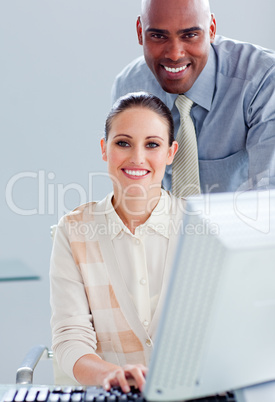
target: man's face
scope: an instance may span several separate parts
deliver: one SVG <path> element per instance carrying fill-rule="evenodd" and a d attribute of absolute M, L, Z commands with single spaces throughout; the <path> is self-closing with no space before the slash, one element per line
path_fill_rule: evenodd
<path fill-rule="evenodd" d="M 207 0 L 147 0 L 146 6 L 141 17 L 137 20 L 137 30 L 139 42 L 143 47 L 146 62 L 161 86 L 166 92 L 179 94 L 187 92 L 192 86 L 207 63 L 210 48 L 210 44 L 214 41 L 216 29 L 216 23 L 213 15 L 210 15 Z"/>

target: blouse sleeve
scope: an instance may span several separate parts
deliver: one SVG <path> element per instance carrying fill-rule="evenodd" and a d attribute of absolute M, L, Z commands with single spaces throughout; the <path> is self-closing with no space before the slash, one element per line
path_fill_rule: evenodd
<path fill-rule="evenodd" d="M 87 298 L 81 273 L 74 260 L 66 228 L 66 220 L 62 217 L 56 230 L 51 258 L 50 271 L 50 300 L 52 312 L 51 320 L 52 334 L 52 348 L 59 367 L 68 375 L 74 379 L 73 370 L 74 365 L 78 359 L 87 354 L 96 354 L 96 334 L 93 325 L 93 319 Z"/>

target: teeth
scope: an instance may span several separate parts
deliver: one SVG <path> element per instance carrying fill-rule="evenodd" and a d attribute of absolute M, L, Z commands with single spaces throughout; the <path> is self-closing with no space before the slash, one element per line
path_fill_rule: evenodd
<path fill-rule="evenodd" d="M 129 175 L 134 176 L 142 176 L 146 175 L 148 171 L 146 170 L 126 170 L 125 168 L 125 172 Z"/>
<path fill-rule="evenodd" d="M 178 68 L 172 68 L 165 66 L 164 67 L 166 71 L 170 72 L 175 73 L 185 70 L 187 67 L 186 65 Z"/>

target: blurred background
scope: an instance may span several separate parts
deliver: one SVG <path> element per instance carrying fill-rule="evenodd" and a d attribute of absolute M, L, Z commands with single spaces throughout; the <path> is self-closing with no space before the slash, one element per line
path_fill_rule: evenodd
<path fill-rule="evenodd" d="M 95 1 L 91 0 L 0 0 L 0 130 L 1 136 L 0 157 L 1 165 L 0 188 L 0 377 L 0 383 L 14 383 L 16 369 L 31 346 L 40 343 L 51 345 L 48 271 L 51 249 L 50 226 L 57 223 L 61 216 L 81 203 L 103 198 L 112 186 L 106 176 L 106 165 L 101 159 L 99 141 L 103 133 L 105 119 L 110 107 L 110 92 L 114 78 L 127 63 L 142 54 L 142 49 L 136 41 L 135 22 L 140 9 L 140 0 Z M 274 22 L 275 4 L 273 0 L 242 2 L 238 1 L 212 0 L 211 7 L 216 16 L 218 33 L 232 38 L 255 43 L 264 47 L 275 49 L 275 26 Z M 35 376 L 35 383 L 51 383 L 53 379 L 49 364 L 43 361 Z"/>

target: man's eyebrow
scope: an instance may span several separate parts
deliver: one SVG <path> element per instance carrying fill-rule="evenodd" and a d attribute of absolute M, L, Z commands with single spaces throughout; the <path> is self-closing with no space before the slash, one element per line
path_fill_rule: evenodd
<path fill-rule="evenodd" d="M 182 29 L 178 31 L 177 30 L 177 34 L 184 34 L 196 31 L 202 31 L 202 28 L 198 26 L 193 26 L 195 27 L 185 28 L 187 29 Z"/>
<path fill-rule="evenodd" d="M 202 28 L 198 26 L 194 26 L 189 28 L 183 29 L 177 31 L 177 34 L 184 34 L 196 31 L 202 31 Z M 170 32 L 168 30 L 155 28 L 149 28 L 145 31 L 149 33 L 151 32 L 153 33 L 164 34 L 168 35 Z"/>
<path fill-rule="evenodd" d="M 169 31 L 168 30 L 153 28 L 149 28 L 145 30 L 147 31 L 145 32 L 149 32 L 163 34 L 169 34 Z"/>

